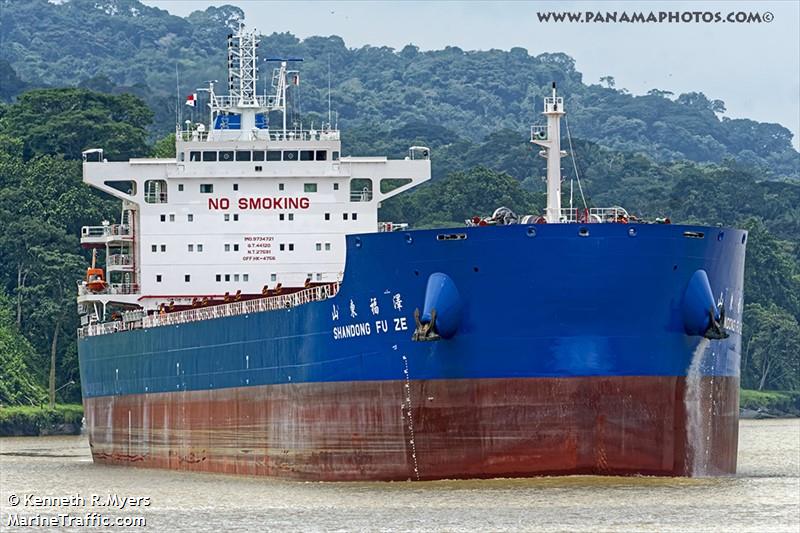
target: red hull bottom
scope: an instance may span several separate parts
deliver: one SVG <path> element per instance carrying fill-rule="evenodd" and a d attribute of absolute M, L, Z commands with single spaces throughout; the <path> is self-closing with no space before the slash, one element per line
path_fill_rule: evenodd
<path fill-rule="evenodd" d="M 324 481 L 517 477 L 576 474 L 685 476 L 695 474 L 722 475 L 736 473 L 738 434 L 738 378 L 703 378 L 694 396 L 701 404 L 685 402 L 686 379 L 678 377 L 586 377 L 461 380 L 399 381 L 290 384 L 200 391 L 86 398 L 84 404 L 93 458 L 99 463 Z"/>

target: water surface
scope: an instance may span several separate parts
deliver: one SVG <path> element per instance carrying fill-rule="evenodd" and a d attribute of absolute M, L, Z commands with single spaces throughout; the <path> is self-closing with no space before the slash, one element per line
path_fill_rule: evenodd
<path fill-rule="evenodd" d="M 182 532 L 363 530 L 368 531 L 651 531 L 800 532 L 800 419 L 741 421 L 738 476 L 725 478 L 609 478 L 580 476 L 506 480 L 379 483 L 315 483 L 285 482 L 266 479 L 93 465 L 86 437 L 0 438 L 0 531 L 84 531 L 80 528 L 7 527 L 10 512 L 22 516 L 70 514 L 80 517 L 94 511 L 110 517 L 144 517 L 147 527 L 117 527 L 115 531 Z M 79 494 L 89 500 L 92 494 L 150 498 L 150 506 L 117 510 L 97 506 L 27 507 L 23 498 L 30 493 L 40 496 L 67 497 Z M 13 494 L 23 499 L 13 508 L 8 498 Z"/>

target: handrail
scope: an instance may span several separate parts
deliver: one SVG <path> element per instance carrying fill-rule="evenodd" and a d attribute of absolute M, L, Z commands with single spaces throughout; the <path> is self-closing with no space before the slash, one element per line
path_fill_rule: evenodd
<path fill-rule="evenodd" d="M 90 226 L 83 226 L 81 230 L 81 237 L 96 237 L 119 236 L 131 236 L 130 226 L 126 224 L 110 224 L 112 225 Z"/>
<path fill-rule="evenodd" d="M 561 220 L 567 222 L 593 222 L 598 223 L 627 221 L 631 218 L 628 212 L 623 207 L 616 206 L 601 208 L 561 208 Z"/>
<path fill-rule="evenodd" d="M 274 141 L 336 141 L 340 140 L 340 132 L 334 129 L 316 130 L 301 130 L 297 129 L 287 130 L 259 129 L 252 132 L 255 139 Z M 240 130 L 217 129 L 210 132 L 206 130 L 200 131 L 196 129 L 185 129 L 178 132 L 178 138 L 182 141 L 186 142 L 193 141 L 224 140 L 227 133 L 233 135 L 230 140 L 238 139 Z M 222 150 L 225 148 L 217 148 L 216 149 Z"/>
<path fill-rule="evenodd" d="M 107 262 L 107 266 L 133 266 L 133 256 L 128 254 L 113 254 L 108 256 Z"/>
<path fill-rule="evenodd" d="M 78 282 L 78 292 L 79 296 L 99 294 L 124 295 L 131 295 L 139 293 L 139 284 L 111 284 L 100 290 L 90 290 L 85 284 L 85 282 Z"/>
<path fill-rule="evenodd" d="M 78 329 L 78 336 L 82 338 L 122 331 L 188 323 L 198 321 L 292 308 L 309 303 L 324 300 L 335 296 L 340 288 L 338 282 L 313 287 L 289 294 L 272 296 L 174 312 L 144 316 L 140 320 L 124 321 L 115 321 L 84 326 Z"/>

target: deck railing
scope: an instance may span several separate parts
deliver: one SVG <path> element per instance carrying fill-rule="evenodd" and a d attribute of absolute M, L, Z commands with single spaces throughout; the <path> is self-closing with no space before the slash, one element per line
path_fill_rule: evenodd
<path fill-rule="evenodd" d="M 623 208 L 618 206 L 603 208 L 561 208 L 561 217 L 562 221 L 567 222 L 594 223 L 613 222 L 628 221 L 630 217 L 627 211 Z"/>
<path fill-rule="evenodd" d="M 81 238 L 92 237 L 124 236 L 130 236 L 131 234 L 130 226 L 126 224 L 109 224 L 111 225 L 93 226 L 83 226 L 81 230 Z"/>
<path fill-rule="evenodd" d="M 133 256 L 128 254 L 113 254 L 108 256 L 107 262 L 107 266 L 133 266 Z"/>
<path fill-rule="evenodd" d="M 78 336 L 82 338 L 122 331 L 171 325 L 177 325 L 197 321 L 287 309 L 313 302 L 320 301 L 333 297 L 338 292 L 339 282 L 304 289 L 300 291 L 283 295 L 278 295 L 255 299 L 235 302 L 168 313 L 156 313 L 142 317 L 141 320 L 126 320 L 124 314 L 122 320 L 88 325 L 78 329 Z M 140 313 L 139 310 L 131 313 Z"/>
<path fill-rule="evenodd" d="M 107 285 L 103 290 L 90 290 L 85 284 L 85 282 L 78 282 L 78 292 L 79 296 L 98 294 L 127 295 L 139 294 L 139 284 L 116 284 L 118 283 Z"/>

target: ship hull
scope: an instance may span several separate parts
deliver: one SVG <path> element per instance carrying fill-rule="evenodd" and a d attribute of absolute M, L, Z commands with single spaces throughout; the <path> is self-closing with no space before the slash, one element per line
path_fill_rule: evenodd
<path fill-rule="evenodd" d="M 652 475 L 722 475 L 736 472 L 740 332 L 745 232 L 716 228 L 637 226 L 633 236 L 626 225 L 590 225 L 591 235 L 580 235 L 576 225 L 488 228 L 349 237 L 347 264 L 341 290 L 333 299 L 285 310 L 214 319 L 83 338 L 79 348 L 86 420 L 94 460 L 103 463 L 327 481 L 510 477 L 561 474 Z M 435 273 L 448 273 L 465 303 L 453 338 L 429 342 L 412 341 L 413 310 L 425 307 L 426 281 Z M 726 309 L 727 338 L 711 340 L 686 332 L 681 305 L 688 285 L 698 269 L 707 273 L 711 291 Z M 457 232 L 465 237 L 442 239 Z"/>

